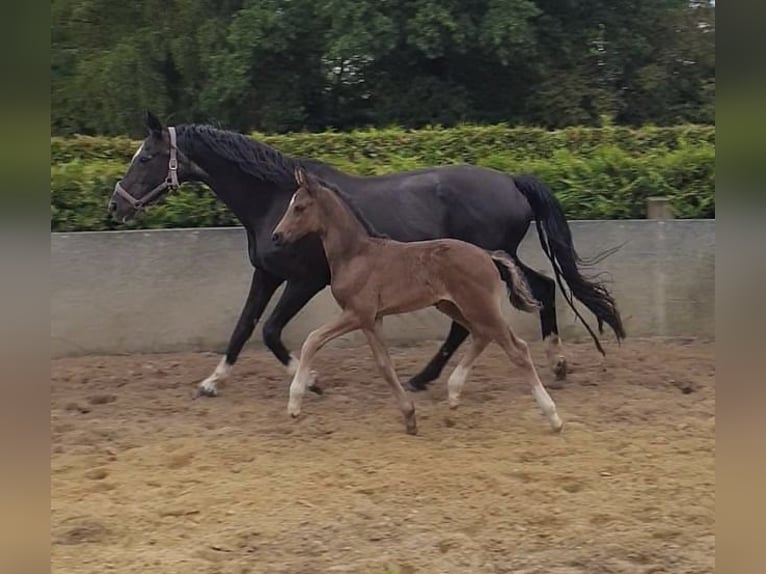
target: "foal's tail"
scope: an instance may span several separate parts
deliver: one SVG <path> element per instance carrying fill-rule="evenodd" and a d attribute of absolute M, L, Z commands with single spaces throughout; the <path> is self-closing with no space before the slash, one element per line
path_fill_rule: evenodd
<path fill-rule="evenodd" d="M 541 307 L 540 303 L 532 296 L 526 280 L 523 274 L 513 260 L 504 251 L 496 251 L 489 253 L 492 259 L 508 289 L 510 303 L 519 310 L 531 312 L 539 310 Z"/>
<path fill-rule="evenodd" d="M 570 229 L 560 205 L 550 190 L 536 178 L 522 175 L 513 177 L 516 186 L 525 197 L 533 211 L 542 248 L 552 265 L 558 283 L 568 303 L 591 335 L 599 351 L 604 354 L 600 341 L 591 328 L 574 306 L 573 297 L 582 302 L 597 318 L 599 332 L 603 334 L 603 323 L 607 323 L 615 333 L 618 341 L 625 338 L 626 334 L 615 301 L 605 286 L 594 279 L 584 277 L 578 268 L 578 264 L 587 264 L 577 254 L 574 247 Z M 612 249 L 595 258 L 592 263 L 602 259 L 617 249 Z M 572 293 L 568 294 L 562 283 L 562 276 Z"/>

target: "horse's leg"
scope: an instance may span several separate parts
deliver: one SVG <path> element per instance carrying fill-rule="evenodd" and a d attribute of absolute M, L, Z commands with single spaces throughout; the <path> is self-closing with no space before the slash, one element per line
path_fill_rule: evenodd
<path fill-rule="evenodd" d="M 229 375 L 244 345 L 251 335 L 267 304 L 282 281 L 282 280 L 257 268 L 253 272 L 249 293 L 234 330 L 231 336 L 225 353 L 213 373 L 200 383 L 198 387 L 198 395 L 212 397 L 218 394 L 218 383 L 225 380 Z"/>
<path fill-rule="evenodd" d="M 306 339 L 302 347 L 300 357 L 296 371 L 290 386 L 289 395 L 288 412 L 293 417 L 297 417 L 300 412 L 303 395 L 308 384 L 314 377 L 310 368 L 314 355 L 327 343 L 333 339 L 359 328 L 360 322 L 356 314 L 345 310 L 341 316 L 327 324 L 311 332 Z"/>
<path fill-rule="evenodd" d="M 447 338 L 438 351 L 432 358 L 422 371 L 411 378 L 406 385 L 407 389 L 414 392 L 417 392 L 426 390 L 428 383 L 438 378 L 444 367 L 458 348 L 465 340 L 469 336 L 469 331 L 457 322 L 453 321 Z"/>
<path fill-rule="evenodd" d="M 324 285 L 289 280 L 278 302 L 271 314 L 264 323 L 263 332 L 264 343 L 285 367 L 289 375 L 294 375 L 299 361 L 286 349 L 281 339 L 281 335 L 285 326 L 308 302 L 314 295 L 323 289 Z M 318 394 L 323 392 L 314 380 L 309 389 Z"/>
<path fill-rule="evenodd" d="M 417 435 L 417 426 L 414 402 L 408 397 L 397 376 L 380 330 L 380 322 L 376 322 L 373 329 L 366 329 L 364 331 L 379 369 L 390 386 L 404 418 L 407 433 L 413 435 Z"/>
<path fill-rule="evenodd" d="M 560 388 L 567 375 L 567 362 L 563 352 L 558 331 L 555 301 L 555 281 L 548 277 L 532 269 L 521 262 L 517 258 L 516 261 L 526 278 L 533 295 L 542 305 L 539 312 L 541 325 L 542 337 L 546 346 L 546 355 L 557 382 L 548 386 L 552 388 Z"/>
<path fill-rule="evenodd" d="M 538 405 L 548 420 L 551 427 L 556 433 L 562 429 L 563 424 L 557 412 L 556 406 L 540 380 L 531 357 L 527 343 L 516 336 L 513 332 L 504 322 L 499 312 L 495 321 L 494 336 L 495 341 L 501 346 L 513 363 L 522 369 L 528 380 L 534 397 Z"/>

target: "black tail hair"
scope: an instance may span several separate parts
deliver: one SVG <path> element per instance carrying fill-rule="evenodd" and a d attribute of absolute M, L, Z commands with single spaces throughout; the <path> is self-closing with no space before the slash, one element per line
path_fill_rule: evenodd
<path fill-rule="evenodd" d="M 601 260 L 619 248 L 610 250 L 588 262 L 583 261 L 575 251 L 570 229 L 562 209 L 552 192 L 537 178 L 527 175 L 512 176 L 517 187 L 529 203 L 534 215 L 541 246 L 552 265 L 556 279 L 566 300 L 592 337 L 599 351 L 605 353 L 597 336 L 575 307 L 573 297 L 582 302 L 596 317 L 599 332 L 603 334 L 603 323 L 608 324 L 614 332 L 618 342 L 626 337 L 622 321 L 614 299 L 603 284 L 594 279 L 583 276 L 577 264 L 586 265 Z M 562 281 L 562 277 L 568 286 L 571 293 L 567 292 Z"/>

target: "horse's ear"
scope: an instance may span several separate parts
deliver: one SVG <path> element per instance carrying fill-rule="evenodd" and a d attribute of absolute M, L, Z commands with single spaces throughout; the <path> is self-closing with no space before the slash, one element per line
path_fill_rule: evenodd
<path fill-rule="evenodd" d="M 147 110 L 145 113 L 144 122 L 145 126 L 150 133 L 154 135 L 159 135 L 162 133 L 163 127 L 162 123 L 152 112 Z"/>
<path fill-rule="evenodd" d="M 304 187 L 306 182 L 305 174 L 302 168 L 297 168 L 294 170 L 294 174 L 296 182 L 299 186 Z"/>

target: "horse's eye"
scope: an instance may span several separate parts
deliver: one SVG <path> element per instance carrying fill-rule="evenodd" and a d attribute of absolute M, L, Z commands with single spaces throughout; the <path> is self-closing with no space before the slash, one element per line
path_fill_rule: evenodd
<path fill-rule="evenodd" d="M 143 155 L 139 157 L 139 161 L 140 163 L 144 163 L 148 162 L 151 158 L 150 156 Z"/>
<path fill-rule="evenodd" d="M 296 213 L 300 213 L 304 211 L 304 206 L 296 204 L 295 206 L 294 204 L 294 210 Z"/>

